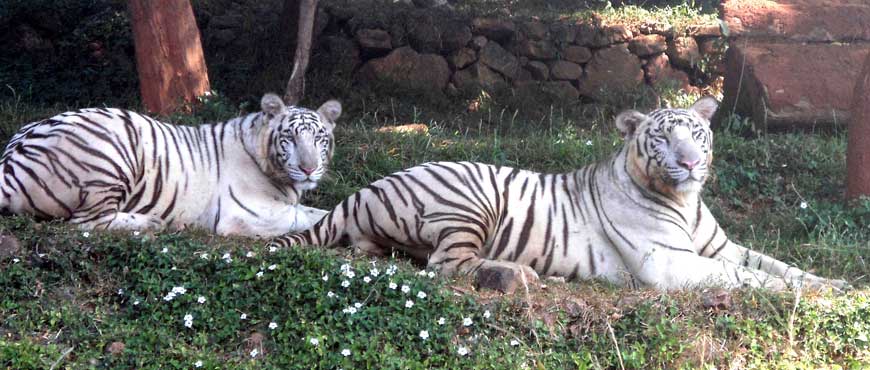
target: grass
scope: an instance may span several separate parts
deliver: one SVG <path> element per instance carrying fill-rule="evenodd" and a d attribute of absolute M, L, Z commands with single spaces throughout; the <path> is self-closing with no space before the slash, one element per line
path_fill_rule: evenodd
<path fill-rule="evenodd" d="M 824 292 L 784 293 L 744 290 L 731 293 L 728 307 L 704 309 L 702 292 L 665 293 L 620 289 L 596 282 L 562 283 L 553 281 L 511 296 L 475 291 L 467 279 L 447 279 L 417 275 L 420 268 L 399 257 L 376 259 L 350 256 L 346 249 L 318 250 L 296 248 L 271 253 L 257 240 L 213 237 L 200 232 L 129 233 L 81 232 L 56 222 L 40 223 L 21 217 L 0 218 L 0 230 L 20 240 L 20 248 L 0 243 L 0 368 L 191 368 L 200 360 L 204 368 L 567 368 L 590 369 L 648 368 L 686 369 L 739 368 L 860 368 L 870 365 L 870 298 L 865 257 L 870 254 L 870 200 L 849 208 L 842 205 L 845 134 L 775 134 L 748 138 L 726 129 L 715 135 L 715 176 L 709 184 L 704 198 L 733 239 L 821 275 L 848 279 L 857 289 L 839 296 Z M 342 118 L 337 133 L 337 151 L 331 176 L 304 201 L 326 209 L 366 184 L 396 170 L 430 160 L 474 160 L 551 172 L 568 171 L 611 154 L 622 142 L 612 131 L 612 108 L 591 107 L 575 116 L 556 109 L 533 121 L 484 101 L 478 113 L 445 118 L 399 101 L 396 109 L 413 115 L 370 110 Z M 0 104 L 0 128 L 7 137 L 19 124 L 55 113 L 65 107 L 41 107 L 13 101 Z M 236 109 L 217 100 L 198 109 L 195 116 L 173 117 L 188 124 L 201 118 L 229 118 Z M 377 133 L 377 126 L 424 121 L 430 126 L 429 135 Z M 176 286 L 186 291 L 166 299 Z M 399 266 L 393 275 L 386 275 L 392 264 Z M 185 326 L 185 315 L 192 315 L 191 327 Z M 674 95 L 676 103 L 692 99 Z"/>

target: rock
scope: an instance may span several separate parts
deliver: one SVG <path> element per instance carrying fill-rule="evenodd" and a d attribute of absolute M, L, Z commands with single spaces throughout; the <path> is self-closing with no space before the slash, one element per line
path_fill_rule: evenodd
<path fill-rule="evenodd" d="M 501 266 L 490 266 L 479 269 L 475 277 L 475 286 L 479 289 L 486 289 L 497 290 L 506 294 L 511 294 L 515 291 L 517 287 L 523 285 L 523 279 L 520 272 L 510 268 Z"/>
<path fill-rule="evenodd" d="M 552 41 L 558 44 L 562 45 L 566 45 L 570 44 L 574 42 L 576 37 L 576 30 L 574 26 L 563 22 L 553 22 L 550 27 L 550 33 Z"/>
<path fill-rule="evenodd" d="M 729 290 L 719 288 L 717 289 L 713 289 L 702 292 L 702 305 L 705 309 L 726 310 L 730 309 L 732 305 L 732 301 Z"/>
<path fill-rule="evenodd" d="M 640 57 L 644 57 L 664 52 L 667 48 L 667 42 L 664 36 L 656 34 L 651 34 L 649 35 L 640 35 L 633 38 L 629 43 L 628 47 L 631 52 Z"/>
<path fill-rule="evenodd" d="M 469 44 L 473 37 L 469 26 L 462 22 L 456 21 L 450 21 L 446 26 L 442 27 L 442 33 L 441 37 L 442 47 L 442 53 L 448 54 L 464 47 Z"/>
<path fill-rule="evenodd" d="M 719 38 L 707 38 L 701 40 L 697 42 L 699 51 L 701 55 L 719 56 L 719 55 L 723 54 L 725 43 L 723 39 Z"/>
<path fill-rule="evenodd" d="M 867 1 L 855 0 L 832 0 L 824 1 L 802 0 L 783 0 L 771 1 L 749 0 L 726 0 L 721 3 L 721 16 L 729 30 L 729 37 L 750 37 L 796 41 L 801 42 L 828 42 L 835 41 L 855 43 L 861 41 L 870 41 L 870 5 Z"/>
<path fill-rule="evenodd" d="M 608 26 L 603 29 L 603 36 L 606 41 L 606 44 L 602 44 L 601 46 L 612 44 L 621 43 L 627 42 L 632 39 L 633 35 L 631 31 L 627 27 L 623 25 L 615 25 L 611 26 Z"/>
<path fill-rule="evenodd" d="M 476 62 L 467 68 L 455 72 L 452 77 L 451 80 L 456 87 L 461 90 L 466 90 L 479 88 L 483 88 L 489 91 L 494 91 L 503 90 L 509 88 L 508 84 L 502 76 L 493 70 L 479 62 Z"/>
<path fill-rule="evenodd" d="M 10 234 L 0 234 L 0 261 L 13 258 L 18 255 L 22 252 L 20 243 L 17 238 Z"/>
<path fill-rule="evenodd" d="M 488 42 L 481 50 L 479 56 L 479 61 L 496 71 L 501 73 L 510 79 L 514 77 L 519 67 L 519 62 L 515 56 L 507 51 L 495 42 Z"/>
<path fill-rule="evenodd" d="M 685 72 L 672 68 L 667 54 L 660 54 L 650 58 L 643 66 L 647 82 L 653 86 L 665 84 L 670 84 L 673 86 L 681 88 L 685 91 L 692 90 L 689 78 Z"/>
<path fill-rule="evenodd" d="M 365 82 L 375 82 L 392 84 L 415 90 L 434 91 L 442 91 L 446 86 L 450 77 L 450 70 L 446 60 L 439 55 L 418 53 L 409 47 L 403 47 L 394 50 L 385 57 L 372 59 L 365 63 L 360 69 L 357 75 L 359 79 Z"/>
<path fill-rule="evenodd" d="M 421 8 L 429 8 L 448 5 L 448 1 L 446 0 L 412 0 L 413 4 Z"/>
<path fill-rule="evenodd" d="M 523 40 L 518 43 L 517 48 L 518 54 L 529 57 L 529 58 L 539 60 L 547 60 L 555 58 L 556 54 L 556 50 L 552 42 L 545 40 Z"/>
<path fill-rule="evenodd" d="M 683 68 L 694 68 L 701 59 L 697 44 L 694 38 L 690 37 L 677 37 L 672 40 L 668 44 L 667 54 L 673 64 Z"/>
<path fill-rule="evenodd" d="M 853 89 L 864 61 L 870 50 L 870 44 L 817 44 L 787 43 L 765 40 L 761 41 L 743 41 L 732 44 L 726 53 L 725 70 L 724 97 L 719 112 L 735 112 L 744 117 L 750 117 L 759 129 L 793 127 L 813 128 L 821 126 L 844 125 L 849 122 Z M 717 115 L 716 123 L 722 116 Z"/>
<path fill-rule="evenodd" d="M 448 58 L 448 62 L 449 62 L 453 69 L 460 69 L 464 68 L 477 60 L 477 53 L 473 49 L 467 48 L 462 48 Z"/>
<path fill-rule="evenodd" d="M 378 29 L 362 29 L 357 32 L 355 37 L 361 48 L 362 52 L 368 55 L 382 55 L 391 50 L 392 50 L 392 46 L 391 35 L 386 31 Z"/>
<path fill-rule="evenodd" d="M 717 21 L 717 23 L 706 24 L 692 25 L 688 26 L 687 31 L 688 35 L 694 37 L 721 37 L 722 35 L 720 25 Z"/>
<path fill-rule="evenodd" d="M 605 98 L 604 94 L 622 93 L 635 89 L 644 82 L 644 74 L 641 68 L 640 60 L 630 52 L 624 44 L 620 44 L 607 48 L 601 49 L 594 54 L 592 59 L 586 66 L 585 76 L 580 80 L 579 89 L 581 95 L 597 99 Z"/>
<path fill-rule="evenodd" d="M 476 18 L 472 20 L 473 32 L 476 34 L 482 35 L 492 40 L 501 41 L 506 41 L 514 37 L 516 30 L 516 26 L 513 21 L 494 18 Z"/>
<path fill-rule="evenodd" d="M 672 38 L 675 36 L 675 32 L 673 26 L 669 24 L 660 22 L 648 21 L 641 24 L 638 28 L 641 33 L 646 34 L 656 34 L 664 36 L 667 38 Z"/>
<path fill-rule="evenodd" d="M 529 39 L 536 40 L 546 40 L 548 35 L 549 27 L 545 24 L 539 21 L 534 20 L 522 23 L 522 28 L 524 32 Z"/>
<path fill-rule="evenodd" d="M 475 50 L 480 50 L 488 43 L 488 39 L 484 36 L 474 36 L 471 41 L 470 46 Z"/>
<path fill-rule="evenodd" d="M 545 63 L 537 61 L 530 61 L 525 67 L 526 70 L 528 70 L 532 78 L 536 80 L 547 80 L 549 77 L 549 69 Z"/>
<path fill-rule="evenodd" d="M 415 50 L 421 53 L 428 53 L 437 54 L 441 52 L 442 45 L 441 34 L 441 30 L 439 26 L 439 22 L 429 11 L 419 11 L 410 16 L 412 17 L 406 24 L 408 42 Z"/>
<path fill-rule="evenodd" d="M 557 80 L 578 80 L 583 74 L 583 67 L 578 64 L 567 61 L 559 60 L 551 62 L 549 66 L 551 78 Z"/>
<path fill-rule="evenodd" d="M 592 57 L 592 53 L 590 49 L 585 47 L 579 46 L 568 46 L 563 49 L 562 56 L 564 60 L 576 63 L 581 64 L 588 62 Z"/>
<path fill-rule="evenodd" d="M 612 44 L 621 43 L 629 41 L 633 36 L 630 30 L 626 27 L 621 25 L 607 26 L 597 26 L 593 23 L 578 23 L 576 30 L 577 30 L 575 43 L 582 46 L 597 48 L 608 46 Z"/>

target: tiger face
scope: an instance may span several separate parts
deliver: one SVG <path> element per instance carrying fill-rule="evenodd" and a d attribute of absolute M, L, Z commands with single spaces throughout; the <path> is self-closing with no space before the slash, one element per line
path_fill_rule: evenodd
<path fill-rule="evenodd" d="M 285 106 L 280 97 L 268 93 L 262 98 L 261 105 L 270 129 L 269 154 L 274 167 L 278 170 L 278 179 L 295 185 L 298 190 L 310 190 L 316 187 L 318 182 L 327 171 L 334 147 L 333 129 L 336 121 L 341 114 L 341 104 L 334 100 L 327 101 L 316 111 L 294 106 Z"/>
<path fill-rule="evenodd" d="M 718 104 L 714 98 L 705 97 L 700 99 L 687 109 L 658 109 L 646 115 L 636 111 L 627 111 L 620 114 L 615 122 L 625 138 L 628 151 L 627 158 L 627 166 L 632 177 L 638 182 L 659 193 L 678 196 L 700 191 L 709 174 L 709 167 L 712 160 L 712 133 L 709 120 L 716 111 Z"/>

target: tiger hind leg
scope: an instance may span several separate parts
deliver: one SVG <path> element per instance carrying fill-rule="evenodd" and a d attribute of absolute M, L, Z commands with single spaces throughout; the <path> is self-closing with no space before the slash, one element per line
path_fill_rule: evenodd
<path fill-rule="evenodd" d="M 70 223 L 78 225 L 80 229 L 89 230 L 95 229 L 118 230 L 133 230 L 137 231 L 152 230 L 160 230 L 164 225 L 164 221 L 157 217 L 144 214 L 121 212 L 118 201 L 123 193 L 116 187 L 111 187 L 104 190 L 83 193 L 81 205 L 74 211 L 69 220 Z"/>
<path fill-rule="evenodd" d="M 539 280 L 538 275 L 531 266 L 506 261 L 486 259 L 481 257 L 482 249 L 482 242 L 479 237 L 471 233 L 457 232 L 442 239 L 435 251 L 428 259 L 428 267 L 439 271 L 442 275 L 449 276 L 457 274 L 474 274 L 476 283 L 479 287 L 499 290 L 506 293 L 510 293 L 518 286 L 532 284 Z"/>

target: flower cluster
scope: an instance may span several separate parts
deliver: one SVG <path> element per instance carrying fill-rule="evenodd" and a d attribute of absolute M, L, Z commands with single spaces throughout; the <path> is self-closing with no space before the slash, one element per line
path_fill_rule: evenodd
<path fill-rule="evenodd" d="M 185 294 L 187 289 L 182 286 L 176 286 L 178 287 L 173 287 L 172 290 L 163 297 L 163 300 L 169 302 L 167 301 L 172 301 L 176 296 Z"/>

